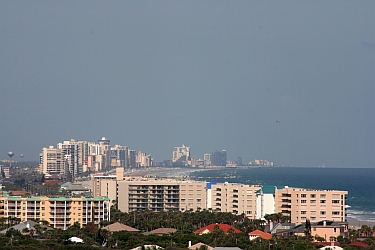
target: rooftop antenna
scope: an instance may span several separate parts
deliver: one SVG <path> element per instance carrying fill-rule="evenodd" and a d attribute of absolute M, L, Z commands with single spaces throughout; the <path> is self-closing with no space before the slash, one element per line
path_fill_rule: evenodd
<path fill-rule="evenodd" d="M 9 150 L 8 155 L 10 158 L 10 167 L 11 169 L 12 157 L 14 156 L 14 152 L 10 151 Z"/>

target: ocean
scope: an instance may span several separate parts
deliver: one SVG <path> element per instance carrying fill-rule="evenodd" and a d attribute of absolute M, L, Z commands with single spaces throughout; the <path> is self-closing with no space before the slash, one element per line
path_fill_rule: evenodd
<path fill-rule="evenodd" d="M 315 168 L 293 167 L 239 167 L 237 168 L 209 169 L 198 169 L 195 171 L 191 169 L 181 169 L 178 173 L 174 172 L 170 172 L 170 176 L 174 175 L 187 176 L 191 179 L 212 182 L 226 182 L 250 184 L 256 184 L 319 189 L 344 190 L 348 191 L 346 203 L 349 206 L 347 212 L 348 217 L 361 221 L 375 222 L 375 168 Z"/>

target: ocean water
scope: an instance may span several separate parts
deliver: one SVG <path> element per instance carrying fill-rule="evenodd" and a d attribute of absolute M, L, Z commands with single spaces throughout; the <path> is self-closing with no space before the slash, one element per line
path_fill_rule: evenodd
<path fill-rule="evenodd" d="M 375 168 L 314 168 L 292 167 L 269 167 L 253 168 L 242 167 L 238 168 L 232 168 L 200 170 L 182 170 L 177 173 L 175 171 L 172 175 L 189 176 L 190 179 L 213 182 L 225 182 L 270 185 L 320 189 L 343 190 L 348 191 L 346 204 L 350 206 L 347 211 L 348 217 L 361 221 L 375 222 Z"/>

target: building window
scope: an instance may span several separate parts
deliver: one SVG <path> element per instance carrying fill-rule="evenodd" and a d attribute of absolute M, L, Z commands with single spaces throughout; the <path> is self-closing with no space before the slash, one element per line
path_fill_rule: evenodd
<path fill-rule="evenodd" d="M 306 214 L 306 211 L 301 211 L 301 214 Z"/>
<path fill-rule="evenodd" d="M 336 233 L 336 228 L 333 228 L 334 233 Z"/>
<path fill-rule="evenodd" d="M 301 198 L 306 198 L 306 194 L 301 194 Z"/>
<path fill-rule="evenodd" d="M 316 198 L 316 194 L 310 194 L 310 198 Z"/>
<path fill-rule="evenodd" d="M 321 211 L 320 213 L 321 215 L 325 215 L 327 213 L 325 211 Z"/>
<path fill-rule="evenodd" d="M 336 204 L 340 203 L 340 200 L 332 200 L 333 205 L 334 204 Z"/>
<path fill-rule="evenodd" d="M 320 200 L 320 203 L 326 203 L 326 200 Z"/>
<path fill-rule="evenodd" d="M 301 217 L 302 222 L 303 221 L 306 220 L 306 217 Z"/>
<path fill-rule="evenodd" d="M 316 217 L 311 217 L 311 219 L 312 221 L 316 220 Z M 316 229 L 316 228 L 315 227 L 315 229 Z"/>
<path fill-rule="evenodd" d="M 332 215 L 340 215 L 340 212 L 338 211 L 334 211 L 333 210 Z"/>
<path fill-rule="evenodd" d="M 324 194 L 320 194 L 320 198 L 326 198 L 326 195 Z"/>
<path fill-rule="evenodd" d="M 301 203 L 306 203 L 306 200 L 301 200 Z"/>
<path fill-rule="evenodd" d="M 316 203 L 316 200 L 311 200 L 310 203 Z"/>

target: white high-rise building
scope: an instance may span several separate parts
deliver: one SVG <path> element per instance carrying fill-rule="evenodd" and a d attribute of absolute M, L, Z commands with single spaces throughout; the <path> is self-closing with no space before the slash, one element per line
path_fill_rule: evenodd
<path fill-rule="evenodd" d="M 204 165 L 207 166 L 211 166 L 211 154 L 207 153 L 205 154 L 204 155 Z"/>
<path fill-rule="evenodd" d="M 40 164 L 39 162 L 40 173 L 47 174 L 57 174 L 61 175 L 65 174 L 66 161 L 65 160 L 65 155 L 62 149 L 58 149 L 53 147 L 54 146 L 50 146 L 50 147 L 42 149 L 42 153 L 40 155 Z"/>
<path fill-rule="evenodd" d="M 80 167 L 78 159 L 79 159 L 78 153 L 79 154 L 78 144 L 73 140 L 69 141 L 65 141 L 62 143 L 58 143 L 57 146 L 58 149 L 61 149 L 64 154 L 64 158 L 67 162 L 70 173 L 74 176 L 80 174 L 78 173 L 82 173 L 82 163 Z"/>
<path fill-rule="evenodd" d="M 174 147 L 173 155 L 172 160 L 172 162 L 182 161 L 186 162 L 190 160 L 190 147 L 182 144 L 182 146 L 180 147 Z"/>
<path fill-rule="evenodd" d="M 152 162 L 151 155 L 147 154 L 144 152 L 139 151 L 136 156 L 136 162 L 137 166 L 141 167 L 145 167 L 152 166 Z"/>
<path fill-rule="evenodd" d="M 110 140 L 109 140 L 104 137 L 102 137 L 98 142 L 98 143 L 89 142 L 87 147 L 88 149 L 88 165 L 87 163 L 88 168 L 93 170 L 96 171 L 101 171 L 103 170 L 111 167 L 111 161 L 112 157 L 111 153 Z"/>

